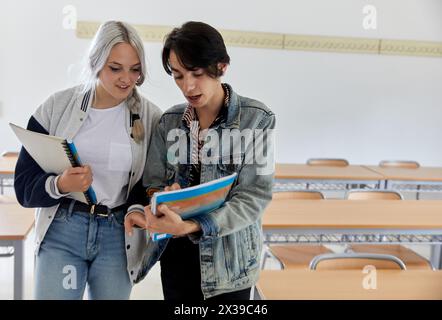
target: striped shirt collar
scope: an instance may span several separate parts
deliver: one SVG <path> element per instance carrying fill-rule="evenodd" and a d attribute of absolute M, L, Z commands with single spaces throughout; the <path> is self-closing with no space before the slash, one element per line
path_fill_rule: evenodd
<path fill-rule="evenodd" d="M 211 125 L 212 126 L 213 126 L 220 123 L 227 118 L 227 109 L 229 105 L 231 93 L 229 88 L 226 84 L 222 83 L 222 87 L 224 91 L 225 94 L 224 103 L 218 114 L 216 118 Z M 199 122 L 197 114 L 194 107 L 193 107 L 189 104 L 188 104 L 183 115 L 183 116 L 182 120 L 187 127 L 187 128 L 191 128 L 192 121 L 193 122 L 197 122 L 199 129 Z"/>

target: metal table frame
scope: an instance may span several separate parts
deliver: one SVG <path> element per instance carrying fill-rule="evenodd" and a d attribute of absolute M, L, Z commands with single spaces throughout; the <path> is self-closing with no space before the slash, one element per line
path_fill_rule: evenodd
<path fill-rule="evenodd" d="M 11 254 L 4 255 L 5 257 L 13 255 L 14 257 L 14 271 L 13 292 L 13 296 L 14 300 L 22 300 L 24 295 L 24 243 L 26 240 L 26 238 L 19 240 L 0 240 L 0 247 L 13 247 L 13 253 Z"/>
<path fill-rule="evenodd" d="M 417 201 L 419 198 L 419 193 L 438 193 L 442 192 L 442 181 L 438 182 L 439 181 L 429 181 L 407 180 L 395 180 L 389 179 L 391 180 L 385 180 L 384 187 L 386 189 L 396 190 L 400 192 L 415 192 Z"/>
<path fill-rule="evenodd" d="M 0 173 L 0 194 L 4 194 L 4 188 L 7 187 L 13 187 L 13 182 L 11 183 L 5 184 L 5 181 L 10 180 L 14 181 L 13 180 L 14 178 L 14 174 L 12 174 Z"/>
<path fill-rule="evenodd" d="M 299 190 L 303 189 L 325 191 L 336 191 L 347 190 L 355 188 L 362 189 L 360 188 L 378 189 L 385 184 L 384 180 L 364 180 L 330 179 L 274 179 L 273 192 L 286 191 Z"/>

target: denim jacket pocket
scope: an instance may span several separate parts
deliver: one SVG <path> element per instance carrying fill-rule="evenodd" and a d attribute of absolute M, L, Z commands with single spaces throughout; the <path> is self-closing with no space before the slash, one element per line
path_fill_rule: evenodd
<path fill-rule="evenodd" d="M 249 275 L 250 270 L 254 270 L 259 267 L 259 247 L 258 243 L 259 239 L 256 239 L 249 227 L 229 235 L 222 237 L 218 243 L 219 247 L 223 250 L 215 251 L 214 260 L 217 261 L 216 268 L 216 275 L 221 283 L 235 281 Z"/>
<path fill-rule="evenodd" d="M 259 265 L 260 252 L 262 247 L 261 242 L 261 238 L 259 230 L 255 224 L 253 224 L 241 231 L 240 232 L 243 245 L 242 247 L 243 253 L 244 264 L 246 269 L 253 269 Z"/>

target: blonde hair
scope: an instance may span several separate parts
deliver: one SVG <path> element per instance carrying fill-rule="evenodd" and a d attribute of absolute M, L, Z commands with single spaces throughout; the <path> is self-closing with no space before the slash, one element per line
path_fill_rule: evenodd
<path fill-rule="evenodd" d="M 134 28 L 125 22 L 117 21 L 106 21 L 99 28 L 93 39 L 89 49 L 88 58 L 84 74 L 83 91 L 94 90 L 100 72 L 103 68 L 109 56 L 111 50 L 116 44 L 123 43 L 128 43 L 136 50 L 141 64 L 140 76 L 136 82 L 136 86 L 140 86 L 144 82 L 146 75 L 146 69 L 145 56 L 143 44 L 141 39 Z M 141 99 L 135 86 L 132 91 L 126 99 L 127 105 L 133 116 L 131 137 L 139 144 L 144 138 L 144 128 L 141 120 L 139 116 L 141 108 Z"/>

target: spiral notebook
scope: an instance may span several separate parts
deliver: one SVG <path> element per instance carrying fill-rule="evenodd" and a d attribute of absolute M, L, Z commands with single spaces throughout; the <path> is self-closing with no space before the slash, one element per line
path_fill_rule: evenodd
<path fill-rule="evenodd" d="M 8 123 L 26 150 L 45 172 L 50 173 L 60 174 L 65 170 L 71 167 L 77 167 L 82 165 L 80 158 L 73 142 L 59 137 L 39 133 L 28 130 L 11 123 Z M 96 194 L 91 186 L 86 192 L 72 192 L 69 196 L 79 201 L 90 204 L 97 204 Z"/>
<path fill-rule="evenodd" d="M 180 215 L 183 220 L 191 218 L 200 215 L 209 213 L 217 209 L 223 205 L 236 179 L 237 173 L 232 174 L 209 182 L 186 188 L 172 191 L 155 192 L 151 200 L 151 206 L 153 214 L 157 214 L 157 206 L 161 204 L 165 204 L 173 211 Z M 170 234 L 152 233 L 151 238 L 156 241 L 173 237 Z"/>

